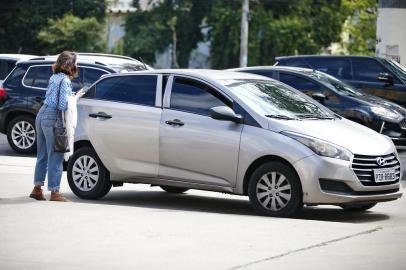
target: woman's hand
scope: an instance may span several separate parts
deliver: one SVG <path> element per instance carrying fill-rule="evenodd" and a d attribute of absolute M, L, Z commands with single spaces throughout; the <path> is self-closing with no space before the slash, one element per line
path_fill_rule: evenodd
<path fill-rule="evenodd" d="M 80 89 L 78 92 L 77 91 L 75 96 L 78 98 L 80 98 L 86 93 L 84 88 Z"/>

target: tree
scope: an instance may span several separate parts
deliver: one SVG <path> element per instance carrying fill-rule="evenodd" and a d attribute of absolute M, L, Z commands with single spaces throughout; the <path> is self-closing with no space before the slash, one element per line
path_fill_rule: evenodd
<path fill-rule="evenodd" d="M 344 46 L 350 54 L 365 55 L 375 55 L 376 37 L 377 4 L 377 0 L 361 0 L 355 1 L 347 0 L 343 0 L 343 4 L 348 11 L 349 17 L 343 31 L 349 34 L 348 41 L 343 41 Z"/>
<path fill-rule="evenodd" d="M 47 25 L 49 18 L 57 19 L 62 17 L 65 13 L 70 12 L 74 15 L 81 18 L 90 17 L 95 17 L 100 23 L 104 22 L 106 7 L 106 0 L 77 0 L 73 1 L 57 0 L 16 0 L 12 1 L 6 0 L 0 0 L 0 51 L 3 53 L 21 53 L 42 54 L 46 52 L 38 41 L 38 32 Z"/>
<path fill-rule="evenodd" d="M 189 57 L 191 52 L 203 38 L 201 30 L 203 20 L 209 11 L 211 1 L 191 0 L 164 0 L 149 10 L 139 10 L 127 16 L 125 27 L 126 33 L 124 40 L 124 52 L 134 57 L 142 56 L 146 60 L 150 62 L 155 62 L 155 53 L 163 53 L 167 48 L 175 49 L 177 63 L 181 67 L 187 67 L 189 62 Z M 133 6 L 139 7 L 138 1 L 136 0 Z M 174 67 L 177 64 L 173 63 Z"/>
<path fill-rule="evenodd" d="M 346 17 L 345 10 L 340 1 L 315 0 L 263 1 L 252 2 L 250 13 L 248 65 L 268 65 L 274 63 L 274 56 L 297 54 L 313 54 L 328 46 L 333 42 L 339 41 L 343 23 Z M 209 23 L 212 27 L 210 32 L 211 50 L 211 65 L 215 68 L 225 68 L 238 66 L 238 59 L 239 45 L 238 41 L 241 12 L 240 6 L 235 7 L 229 2 L 217 1 L 213 8 Z"/>
<path fill-rule="evenodd" d="M 103 25 L 97 21 L 94 17 L 81 19 L 69 13 L 58 19 L 49 19 L 48 24 L 45 28 L 38 33 L 38 39 L 43 46 L 46 52 L 52 54 L 57 54 L 64 50 L 85 51 L 98 51 L 103 50 L 104 47 L 101 41 L 100 33 L 103 29 Z"/>

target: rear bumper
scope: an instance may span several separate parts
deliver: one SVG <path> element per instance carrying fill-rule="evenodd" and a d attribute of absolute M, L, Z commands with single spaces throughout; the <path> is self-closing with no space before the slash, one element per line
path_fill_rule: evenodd
<path fill-rule="evenodd" d="M 399 181 L 393 184 L 370 186 L 366 186 L 361 183 L 351 168 L 350 162 L 331 158 L 325 158 L 315 155 L 313 155 L 295 163 L 294 166 L 298 173 L 301 180 L 303 192 L 303 202 L 306 204 L 323 204 L 338 205 L 364 203 L 372 203 L 396 200 L 402 196 L 402 189 Z M 326 180 L 329 183 L 336 184 L 330 186 L 323 184 Z"/>

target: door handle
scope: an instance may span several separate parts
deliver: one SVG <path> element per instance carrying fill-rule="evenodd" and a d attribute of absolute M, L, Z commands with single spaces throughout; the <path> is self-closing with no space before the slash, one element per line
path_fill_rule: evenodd
<path fill-rule="evenodd" d="M 110 119 L 112 118 L 112 116 L 107 114 L 103 112 L 97 112 L 99 113 L 95 113 L 89 114 L 89 117 L 95 118 L 99 118 Z"/>
<path fill-rule="evenodd" d="M 177 119 L 173 119 L 175 120 L 169 120 L 165 122 L 166 124 L 174 126 L 183 126 L 184 124 L 181 120 Z"/>

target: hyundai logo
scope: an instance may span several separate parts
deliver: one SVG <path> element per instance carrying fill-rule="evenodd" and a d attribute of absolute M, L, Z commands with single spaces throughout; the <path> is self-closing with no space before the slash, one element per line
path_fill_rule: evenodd
<path fill-rule="evenodd" d="M 385 161 L 387 160 L 381 157 L 377 157 L 379 158 L 376 158 L 376 161 L 379 166 L 385 166 L 387 161 Z"/>

